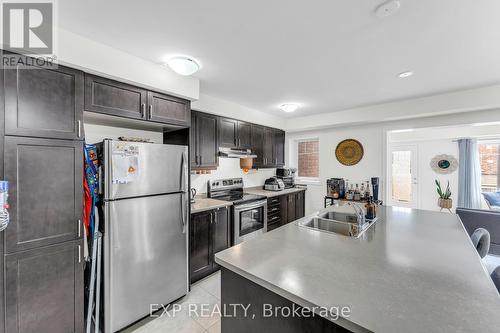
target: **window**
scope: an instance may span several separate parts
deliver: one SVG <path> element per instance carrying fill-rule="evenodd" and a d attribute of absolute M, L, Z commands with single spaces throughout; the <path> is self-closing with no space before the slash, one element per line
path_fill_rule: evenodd
<path fill-rule="evenodd" d="M 498 176 L 499 172 L 500 162 L 499 164 L 500 153 L 500 141 L 498 142 L 479 142 L 478 144 L 480 161 L 481 171 L 481 188 L 482 192 L 494 192 L 499 190 L 500 186 L 499 182 L 500 180 Z"/>
<path fill-rule="evenodd" d="M 315 180 L 319 177 L 319 139 L 308 139 L 306 140 L 297 140 L 297 159 L 298 171 L 297 176 L 300 178 Z"/>

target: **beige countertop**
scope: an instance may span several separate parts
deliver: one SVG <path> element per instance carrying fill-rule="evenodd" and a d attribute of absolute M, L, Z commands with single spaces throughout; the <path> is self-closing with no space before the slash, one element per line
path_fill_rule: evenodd
<path fill-rule="evenodd" d="M 203 194 L 195 196 L 195 202 L 191 204 L 191 213 L 196 213 L 223 207 L 231 206 L 232 202 L 208 198 L 207 199 L 206 194 Z M 284 190 L 280 191 L 269 191 L 265 190 L 260 186 L 254 187 L 245 188 L 243 192 L 247 193 L 259 195 L 263 195 L 267 197 L 272 197 L 294 193 L 306 190 L 306 187 L 298 187 Z"/>
<path fill-rule="evenodd" d="M 457 215 L 430 211 L 386 206 L 379 207 L 378 219 L 359 239 L 336 234 L 313 230 L 299 226 L 299 222 L 308 220 L 320 213 L 348 209 L 332 206 L 216 254 L 217 263 L 279 295 L 310 309 L 316 306 L 327 308 L 347 305 L 351 308 L 350 317 L 338 318 L 337 323 L 355 332 L 472 332 L 497 332 L 500 325 L 500 297 L 477 252 Z"/>
<path fill-rule="evenodd" d="M 261 185 L 257 187 L 252 187 L 246 188 L 243 190 L 247 193 L 259 195 L 263 195 L 268 197 L 273 197 L 283 195 L 304 191 L 308 188 L 304 187 L 298 187 L 287 189 L 286 189 L 279 191 L 272 191 L 264 190 Z"/>
<path fill-rule="evenodd" d="M 195 195 L 195 202 L 191 204 L 191 213 L 196 213 L 223 207 L 231 206 L 232 202 L 225 201 L 208 198 L 205 196 L 201 195 L 197 195 L 196 197 Z"/>

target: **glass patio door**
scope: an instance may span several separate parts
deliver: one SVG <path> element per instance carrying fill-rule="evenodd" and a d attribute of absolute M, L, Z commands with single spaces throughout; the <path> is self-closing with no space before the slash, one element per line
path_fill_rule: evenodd
<path fill-rule="evenodd" d="M 413 208 L 418 208 L 418 181 L 417 158 L 417 145 L 403 145 L 401 146 L 392 146 L 389 150 L 388 162 L 389 196 L 389 205 L 398 206 Z"/>

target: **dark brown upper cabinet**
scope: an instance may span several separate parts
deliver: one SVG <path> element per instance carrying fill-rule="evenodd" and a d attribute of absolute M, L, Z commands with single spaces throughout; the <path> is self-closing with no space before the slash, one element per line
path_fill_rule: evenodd
<path fill-rule="evenodd" d="M 41 332 L 82 333 L 84 329 L 84 307 L 83 244 L 83 240 L 78 240 L 8 255 L 5 256 L 5 332 L 17 332 L 22 333 Z"/>
<path fill-rule="evenodd" d="M 5 231 L 5 252 L 10 253 L 63 242 L 80 238 L 82 234 L 83 186 L 83 141 L 77 141 L 46 139 L 40 139 L 21 137 L 12 137 L 6 136 L 5 141 L 4 176 L 10 183 L 10 224 Z"/>
<path fill-rule="evenodd" d="M 189 126 L 190 120 L 190 101 L 159 93 L 148 91 L 148 101 L 147 120 L 163 123 L 185 126 Z"/>
<path fill-rule="evenodd" d="M 219 146 L 228 148 L 251 149 L 252 145 L 251 138 L 251 124 L 245 122 L 227 118 L 219 117 Z"/>
<path fill-rule="evenodd" d="M 274 129 L 272 128 L 265 127 L 263 132 L 263 146 L 262 150 L 263 162 L 263 167 L 273 167 L 275 158 L 274 157 L 274 139 L 275 141 Z"/>
<path fill-rule="evenodd" d="M 238 121 L 233 119 L 219 117 L 219 146 L 229 148 L 237 148 L 237 139 Z"/>
<path fill-rule="evenodd" d="M 237 142 L 237 148 L 244 149 L 251 149 L 251 124 L 246 122 L 238 121 Z"/>
<path fill-rule="evenodd" d="M 190 122 L 190 101 L 164 94 L 151 91 L 124 83 L 100 77 L 93 75 L 85 74 L 85 110 L 88 111 L 129 118 L 182 126 L 189 126 Z"/>
<path fill-rule="evenodd" d="M 253 167 L 256 168 L 260 167 L 264 165 L 263 151 L 264 137 L 264 127 L 256 124 L 251 124 L 251 149 L 254 154 L 258 156 L 253 160 Z"/>
<path fill-rule="evenodd" d="M 57 138 L 62 139 L 83 139 L 83 109 L 84 77 L 83 72 L 59 65 L 57 69 L 51 69 L 34 67 L 27 69 L 3 69 L 5 105 L 5 135 Z"/>
<path fill-rule="evenodd" d="M 215 169 L 218 165 L 218 149 L 217 136 L 218 118 L 212 115 L 193 111 L 191 118 L 191 167 L 195 169 Z"/>
<path fill-rule="evenodd" d="M 85 74 L 85 110 L 95 112 L 135 119 L 145 119 L 146 115 L 147 99 L 147 90 L 116 81 L 88 74 Z"/>
<path fill-rule="evenodd" d="M 285 132 L 281 130 L 275 128 L 274 133 L 274 165 L 278 167 L 281 167 L 285 165 Z"/>

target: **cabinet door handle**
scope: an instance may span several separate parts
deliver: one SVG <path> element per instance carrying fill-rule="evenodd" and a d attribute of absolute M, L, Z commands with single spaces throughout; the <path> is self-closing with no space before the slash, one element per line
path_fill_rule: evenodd
<path fill-rule="evenodd" d="M 148 116 L 149 121 L 152 117 L 153 105 L 149 105 Z"/>
<path fill-rule="evenodd" d="M 78 224 L 78 238 L 82 237 L 81 236 L 81 221 L 79 218 L 77 222 Z"/>
<path fill-rule="evenodd" d="M 201 166 L 202 162 L 202 157 L 200 154 L 199 159 L 199 163 Z"/>
<path fill-rule="evenodd" d="M 78 263 L 81 263 L 81 247 L 82 246 L 78 245 Z"/>
<path fill-rule="evenodd" d="M 141 104 L 141 108 L 140 112 L 141 118 L 144 118 L 145 116 L 145 107 L 146 107 L 145 103 L 143 103 Z"/>
<path fill-rule="evenodd" d="M 198 165 L 198 155 L 195 155 L 195 164 Z"/>
<path fill-rule="evenodd" d="M 78 120 L 77 123 L 77 137 L 80 138 L 81 136 L 81 120 Z"/>

